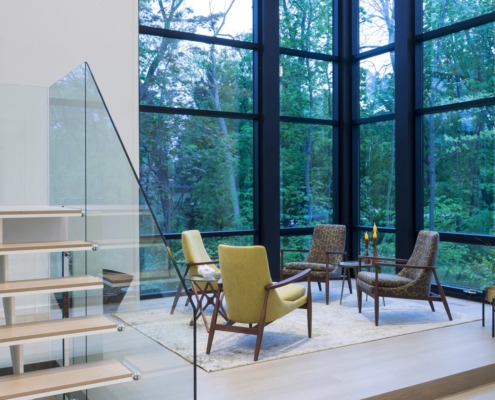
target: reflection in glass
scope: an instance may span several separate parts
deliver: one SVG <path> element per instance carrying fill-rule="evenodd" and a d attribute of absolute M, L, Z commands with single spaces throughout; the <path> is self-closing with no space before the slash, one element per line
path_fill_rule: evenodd
<path fill-rule="evenodd" d="M 384 0 L 380 1 L 374 0 L 359 0 L 359 51 L 363 52 L 395 42 L 395 13 L 394 0 Z"/>
<path fill-rule="evenodd" d="M 141 181 L 154 210 L 160 226 L 166 232 L 180 232 L 187 229 L 212 230 L 253 229 L 253 177 L 252 162 L 253 158 L 252 121 L 228 119 L 141 113 Z"/>
<path fill-rule="evenodd" d="M 333 0 L 310 2 L 306 1 L 286 0 L 280 2 L 280 46 L 288 48 L 326 54 L 332 54 L 333 39 L 332 35 L 333 17 Z"/>
<path fill-rule="evenodd" d="M 393 52 L 365 59 L 360 62 L 360 117 L 365 118 L 394 112 L 395 108 L 395 53 Z"/>
<path fill-rule="evenodd" d="M 252 75 L 253 57 L 252 51 L 202 43 L 145 35 L 140 35 L 140 59 L 139 63 L 140 73 L 140 105 L 148 105 L 222 111 L 228 111 L 252 113 L 253 83 Z"/>
<path fill-rule="evenodd" d="M 359 224 L 361 225 L 395 227 L 395 140 L 394 121 L 386 121 L 377 123 L 360 125 L 360 158 L 359 162 L 360 184 L 359 205 L 360 215 Z"/>
<path fill-rule="evenodd" d="M 139 0 L 139 24 L 146 26 L 195 33 L 210 36 L 232 38 L 248 41 L 252 40 L 253 22 L 253 11 L 252 0 L 237 0 L 233 1 L 217 0 L 184 0 L 180 1 L 170 0 Z"/>
<path fill-rule="evenodd" d="M 283 123 L 281 129 L 281 227 L 312 226 L 319 223 L 328 223 L 333 220 L 333 206 L 332 202 L 334 186 L 333 182 L 332 159 L 332 127 L 311 125 Z"/>
<path fill-rule="evenodd" d="M 423 0 L 423 30 L 428 31 L 433 30 L 447 26 L 473 18 L 485 14 L 495 11 L 495 0 L 458 0 L 454 1 L 446 0 Z"/>
<path fill-rule="evenodd" d="M 495 106 L 479 108 L 424 116 L 425 154 L 424 180 L 425 184 L 425 226 L 432 230 L 486 234 L 494 234 L 495 174 Z"/>
<path fill-rule="evenodd" d="M 423 103 L 425 107 L 430 107 L 492 97 L 495 96 L 494 54 L 495 48 L 495 23 L 485 25 L 429 41 L 424 43 L 424 90 Z"/>
<path fill-rule="evenodd" d="M 305 58 L 282 56 L 280 58 L 281 65 L 280 92 L 281 115 L 287 116 L 326 119 L 332 118 L 332 94 L 333 76 L 332 72 L 333 64 L 329 62 L 321 61 Z"/>

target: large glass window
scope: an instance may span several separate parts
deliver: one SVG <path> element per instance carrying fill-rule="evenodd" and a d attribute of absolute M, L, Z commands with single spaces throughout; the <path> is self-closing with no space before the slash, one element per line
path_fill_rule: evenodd
<path fill-rule="evenodd" d="M 253 0 L 222 1 L 168 0 L 140 0 L 140 170 L 141 180 L 164 232 L 177 233 L 187 229 L 198 229 L 202 231 L 218 231 L 253 230 L 254 160 L 253 153 L 255 129 L 254 115 L 254 60 L 253 31 Z"/>
<path fill-rule="evenodd" d="M 376 223 L 379 229 L 379 253 L 392 256 L 404 250 L 399 240 L 415 229 L 432 229 L 442 232 L 439 272 L 446 286 L 477 288 L 494 278 L 488 266 L 491 254 L 486 244 L 495 245 L 495 0 L 353 0 L 339 10 L 335 1 L 281 0 L 275 4 L 258 0 L 140 0 L 140 23 L 141 179 L 166 233 L 176 234 L 189 227 L 209 232 L 213 249 L 218 230 L 223 242 L 245 244 L 260 236 L 267 211 L 257 209 L 267 187 L 261 176 L 279 177 L 279 217 L 269 221 L 271 234 L 280 228 L 283 245 L 308 247 L 311 229 L 317 223 L 345 223 L 353 235 L 353 243 L 348 243 L 352 258 L 362 252 L 362 236 Z M 279 24 L 267 25 L 264 13 L 268 5 L 279 15 Z M 471 259 L 460 274 L 452 261 L 459 253 Z M 408 207 L 414 209 L 405 217 L 400 203 L 405 186 L 409 188 Z M 263 114 L 267 103 L 279 101 L 278 115 Z M 268 138 L 281 145 L 272 158 L 266 147 Z M 402 22 L 408 22 L 396 30 L 396 11 Z M 415 24 L 404 15 L 414 9 Z M 400 96 L 405 93 L 409 96 L 405 110 Z M 263 130 L 271 117 L 270 129 Z M 345 36 L 351 27 L 352 37 Z M 270 79 L 266 78 L 267 61 Z"/>
<path fill-rule="evenodd" d="M 333 128 L 332 119 L 334 115 L 333 46 L 332 32 L 333 20 L 333 2 L 304 2 L 288 0 L 280 2 L 280 44 L 281 48 L 280 63 L 280 113 L 282 121 L 280 128 L 280 157 L 281 207 L 280 226 L 287 229 L 299 227 L 311 227 L 318 223 L 333 223 L 333 199 L 335 188 L 333 162 Z"/>
<path fill-rule="evenodd" d="M 495 11 L 495 1 L 464 1 L 424 0 L 423 5 L 423 30 L 433 37 L 422 42 L 422 56 L 418 61 L 423 85 L 418 103 L 423 105 L 421 130 L 423 143 L 424 228 L 450 233 L 448 241 L 442 240 L 437 267 L 443 285 L 480 290 L 488 284 L 492 284 L 495 277 L 493 269 L 493 248 L 495 197 L 495 17 L 481 22 L 476 17 Z"/>
<path fill-rule="evenodd" d="M 353 86 L 359 88 L 354 92 L 359 93 L 359 99 L 353 99 L 354 109 L 358 110 L 353 119 L 359 124 L 357 128 L 359 145 L 358 155 L 359 163 L 358 183 L 359 193 L 359 215 L 354 218 L 359 227 L 360 243 L 359 254 L 362 254 L 362 241 L 363 231 L 370 231 L 375 223 L 379 230 L 377 249 L 379 255 L 395 256 L 395 235 L 381 232 L 382 228 L 395 229 L 395 186 L 396 172 L 395 151 L 395 122 L 394 118 L 395 106 L 395 38 L 395 0 L 358 0 L 359 25 L 355 28 L 359 36 L 358 48 L 353 51 L 360 54 L 357 60 L 359 75 L 354 78 Z"/>

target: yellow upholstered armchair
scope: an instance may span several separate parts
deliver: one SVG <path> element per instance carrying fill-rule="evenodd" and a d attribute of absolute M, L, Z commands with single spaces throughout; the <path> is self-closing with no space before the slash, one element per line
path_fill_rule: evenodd
<path fill-rule="evenodd" d="M 310 276 L 312 281 L 317 282 L 321 291 L 321 283 L 325 283 L 326 304 L 329 304 L 329 280 L 342 280 L 341 268 L 339 267 L 339 263 L 345 260 L 346 254 L 345 250 L 346 234 L 346 227 L 343 225 L 320 224 L 315 226 L 312 238 L 312 243 L 309 250 L 291 249 L 281 249 L 281 278 L 284 279 L 296 275 L 303 270 L 307 268 L 311 270 Z M 293 262 L 285 263 L 284 256 L 286 252 L 303 252 L 307 253 L 306 259 L 301 262 Z M 349 274 L 348 283 L 350 293 L 352 293 L 352 286 Z"/>
<path fill-rule="evenodd" d="M 207 265 L 215 270 L 216 273 L 220 271 L 217 266 L 218 262 L 217 260 L 212 260 L 206 251 L 200 232 L 197 230 L 188 230 L 181 233 L 182 246 L 186 264 L 185 275 L 198 275 L 198 267 L 202 265 Z M 181 282 L 179 285 L 172 305 L 171 314 L 173 313 L 183 289 Z M 213 289 L 217 290 L 217 284 L 212 282 Z M 205 309 L 209 304 L 213 304 L 211 302 L 207 302 Z"/>
<path fill-rule="evenodd" d="M 219 258 L 222 274 L 222 278 L 218 285 L 220 290 L 216 292 L 217 299 L 212 318 L 206 353 L 210 354 L 215 331 L 226 331 L 256 335 L 257 337 L 254 357 L 254 361 L 258 360 L 264 330 L 265 326 L 298 308 L 307 309 L 308 337 L 311 337 L 312 322 L 311 289 L 309 276 L 310 270 L 305 270 L 287 280 L 276 283 L 271 280 L 266 252 L 264 246 L 235 246 L 219 245 Z M 217 320 L 220 309 L 220 293 L 222 289 L 226 305 L 227 323 L 219 324 Z M 305 278 L 308 286 L 292 283 Z M 235 324 L 244 324 L 248 326 L 240 326 Z"/>
<path fill-rule="evenodd" d="M 435 268 L 438 251 L 439 237 L 438 232 L 428 231 L 420 231 L 411 257 L 407 260 L 391 258 L 373 257 L 365 257 L 371 259 L 376 268 L 374 272 L 359 271 L 357 275 L 356 282 L 359 314 L 361 313 L 363 292 L 374 298 L 375 324 L 378 327 L 379 317 L 379 297 L 389 297 L 429 301 L 432 311 L 436 311 L 432 301 L 442 301 L 449 319 L 453 319 L 442 287 L 439 281 Z M 401 269 L 397 274 L 380 273 L 380 268 L 385 266 Z M 431 283 L 434 276 L 439 294 L 431 293 Z M 359 256 L 359 263 L 363 262 L 364 256 Z"/>

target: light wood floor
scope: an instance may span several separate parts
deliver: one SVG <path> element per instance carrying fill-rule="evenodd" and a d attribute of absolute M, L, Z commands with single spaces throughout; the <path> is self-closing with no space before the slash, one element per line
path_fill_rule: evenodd
<path fill-rule="evenodd" d="M 244 400 L 268 398 L 273 399 L 363 399 L 374 396 L 378 399 L 424 400 L 444 397 L 451 399 L 495 399 L 495 382 L 451 397 L 446 397 L 474 385 L 485 384 L 487 380 L 495 379 L 491 365 L 495 363 L 495 338 L 491 338 L 491 318 L 486 325 L 483 329 L 480 321 L 444 328 L 325 351 L 212 373 L 207 373 L 198 368 L 198 400 L 229 399 Z M 481 304 L 467 301 L 473 308 L 481 318 Z M 399 390 L 406 387 L 413 387 L 408 391 L 401 391 L 384 396 L 380 394 Z M 474 370 L 470 375 L 464 372 Z M 444 312 L 440 307 L 436 312 Z"/>

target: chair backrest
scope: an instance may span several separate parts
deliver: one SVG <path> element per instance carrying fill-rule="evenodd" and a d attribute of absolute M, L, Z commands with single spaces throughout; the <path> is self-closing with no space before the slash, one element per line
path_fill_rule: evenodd
<path fill-rule="evenodd" d="M 345 225 L 320 224 L 315 226 L 312 238 L 312 244 L 306 259 L 306 262 L 317 263 L 326 263 L 326 258 L 325 251 L 337 251 L 341 252 L 345 251 L 346 233 L 346 229 Z M 334 266 L 344 259 L 341 255 L 330 255 L 329 259 L 329 263 Z"/>
<path fill-rule="evenodd" d="M 406 265 L 427 266 L 435 266 L 438 252 L 439 238 L 438 232 L 430 231 L 420 231 L 417 238 L 413 252 Z M 427 275 L 431 281 L 431 271 L 404 267 L 398 275 L 406 277 L 415 280 L 419 279 L 423 275 Z"/>
<path fill-rule="evenodd" d="M 230 321 L 245 323 L 254 323 L 258 322 L 263 305 L 265 293 L 265 286 L 273 283 L 270 275 L 266 249 L 262 246 L 237 246 L 219 245 L 218 249 L 224 296 L 226 304 L 227 315 Z M 272 293 L 269 297 L 276 297 L 277 293 Z"/>
<path fill-rule="evenodd" d="M 203 242 L 200 232 L 196 230 L 183 231 L 181 235 L 182 245 L 183 251 L 186 264 L 196 263 L 200 263 L 212 261 L 205 248 Z M 198 266 L 197 265 L 193 266 L 190 266 L 189 271 L 190 274 L 197 274 Z M 214 264 L 206 264 L 215 269 L 217 269 Z"/>

